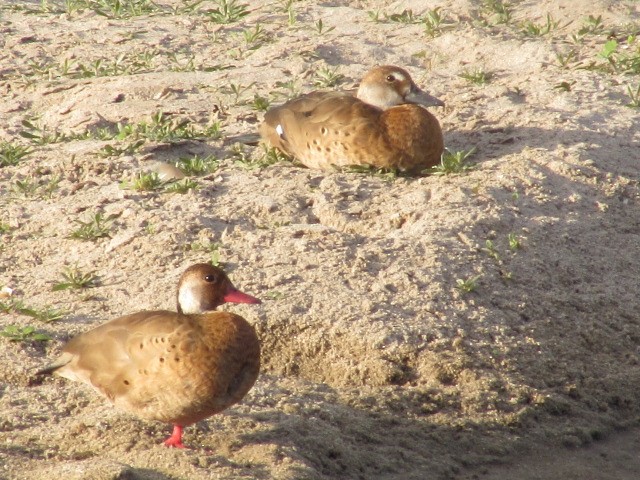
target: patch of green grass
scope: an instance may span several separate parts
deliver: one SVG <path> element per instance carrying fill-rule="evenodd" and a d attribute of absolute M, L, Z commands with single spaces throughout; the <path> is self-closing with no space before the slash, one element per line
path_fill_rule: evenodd
<path fill-rule="evenodd" d="M 211 242 L 206 244 L 199 242 L 194 242 L 189 245 L 189 249 L 193 251 L 209 253 L 210 257 L 210 263 L 214 266 L 221 266 L 221 262 L 220 260 L 221 256 L 220 251 L 221 245 L 215 242 Z"/>
<path fill-rule="evenodd" d="M 502 0 L 484 0 L 482 3 L 482 12 L 485 16 L 485 21 L 489 24 L 495 25 L 500 24 L 509 24 L 512 17 L 511 4 Z"/>
<path fill-rule="evenodd" d="M 164 188 L 165 184 L 161 179 L 157 172 L 138 172 L 130 182 L 125 181 L 121 182 L 121 188 L 131 189 L 138 191 L 156 191 Z"/>
<path fill-rule="evenodd" d="M 0 142 L 0 167 L 12 166 L 16 165 L 25 157 L 33 151 L 29 148 L 21 145 L 15 144 L 8 142 Z"/>
<path fill-rule="evenodd" d="M 15 194 L 27 198 L 50 198 L 57 189 L 61 180 L 61 176 L 55 176 L 47 180 L 38 180 L 33 177 L 27 177 L 21 180 L 15 180 L 10 186 L 10 190 Z"/>
<path fill-rule="evenodd" d="M 62 142 L 72 139 L 72 137 L 66 134 L 57 131 L 49 132 L 47 128 L 34 123 L 35 120 L 28 120 L 24 119 L 21 123 L 25 129 L 20 131 L 19 135 L 30 140 L 33 143 L 39 145 L 43 145 Z"/>
<path fill-rule="evenodd" d="M 523 22 L 520 27 L 523 35 L 531 37 L 537 37 L 547 35 L 554 30 L 558 28 L 560 21 L 554 21 L 551 15 L 547 13 L 546 19 L 546 23 L 540 25 L 528 20 Z"/>
<path fill-rule="evenodd" d="M 284 90 L 283 92 L 277 91 L 270 92 L 275 99 L 283 99 L 287 101 L 299 95 L 299 91 L 297 87 L 294 79 L 290 79 L 285 82 L 281 81 L 277 81 L 275 84 L 276 88 Z"/>
<path fill-rule="evenodd" d="M 125 19 L 137 16 L 141 16 L 160 11 L 160 8 L 152 0 L 91 0 L 86 3 L 98 14 L 113 19 Z"/>
<path fill-rule="evenodd" d="M 252 88 L 255 82 L 253 82 L 246 86 L 240 83 L 237 84 L 232 82 L 227 85 L 220 87 L 219 91 L 224 94 L 233 97 L 233 105 L 243 105 L 247 103 L 241 100 L 242 96 Z"/>
<path fill-rule="evenodd" d="M 61 320 L 68 313 L 49 306 L 41 308 L 26 307 L 22 302 L 15 302 L 13 305 L 13 311 L 20 314 L 27 316 L 46 323 L 50 323 Z"/>
<path fill-rule="evenodd" d="M 69 235 L 69 238 L 78 239 L 88 241 L 93 241 L 103 237 L 108 237 L 112 225 L 113 217 L 111 216 L 106 217 L 101 213 L 100 212 L 90 215 L 87 221 L 75 220 L 75 223 L 81 225 Z"/>
<path fill-rule="evenodd" d="M 218 138 L 220 135 L 220 127 L 219 123 L 215 122 L 207 127 L 201 128 L 187 119 L 172 118 L 162 112 L 156 112 L 151 117 L 150 121 L 142 121 L 136 124 L 118 125 L 118 133 L 117 138 L 121 139 L 129 137 L 138 138 L 142 138 L 153 141 L 170 143 L 187 139 L 204 138 Z"/>
<path fill-rule="evenodd" d="M 597 35 L 602 34 L 604 30 L 604 27 L 601 14 L 596 17 L 589 15 L 587 19 L 583 22 L 583 26 L 578 30 L 577 34 L 577 38 L 581 38 L 587 35 Z"/>
<path fill-rule="evenodd" d="M 69 289 L 81 289 L 94 288 L 100 285 L 98 279 L 93 272 L 84 273 L 76 267 L 66 267 L 62 273 L 61 271 L 62 281 L 54 284 L 52 290 L 55 291 L 59 291 Z"/>
<path fill-rule="evenodd" d="M 184 157 L 179 159 L 176 163 L 176 167 L 180 169 L 186 176 L 201 176 L 217 171 L 221 162 L 211 155 L 203 157 L 196 155 L 192 157 Z"/>
<path fill-rule="evenodd" d="M 286 295 L 285 294 L 279 291 L 277 291 L 273 290 L 275 291 L 270 291 L 265 294 L 264 296 L 269 299 L 272 300 L 277 300 L 284 297 Z"/>
<path fill-rule="evenodd" d="M 314 86 L 321 88 L 326 88 L 333 87 L 337 85 L 344 79 L 344 75 L 337 72 L 337 67 L 333 69 L 329 67 L 323 66 L 315 72 Z"/>
<path fill-rule="evenodd" d="M 265 112 L 269 109 L 270 103 L 269 99 L 261 96 L 255 92 L 253 100 L 250 105 L 254 110 L 258 111 Z"/>
<path fill-rule="evenodd" d="M 105 158 L 117 157 L 123 155 L 131 155 L 139 151 L 140 148 L 144 145 L 145 141 L 143 140 L 136 140 L 125 145 L 119 146 L 110 145 L 110 144 L 104 146 L 95 154 L 100 157 Z"/>
<path fill-rule="evenodd" d="M 457 279 L 455 287 L 463 293 L 470 293 L 476 290 L 478 286 L 478 280 L 480 279 L 480 275 L 476 276 L 470 277 L 466 279 Z"/>
<path fill-rule="evenodd" d="M 565 53 L 557 52 L 556 54 L 556 58 L 561 68 L 569 68 L 569 65 L 577 60 L 577 52 L 572 49 Z"/>
<path fill-rule="evenodd" d="M 424 24 L 425 34 L 429 37 L 434 38 L 440 35 L 445 31 L 453 28 L 453 22 L 447 20 L 446 14 L 441 13 L 441 7 L 437 7 L 426 12 L 422 19 L 422 23 Z"/>
<path fill-rule="evenodd" d="M 483 85 L 488 83 L 492 79 L 493 75 L 492 73 L 480 68 L 477 68 L 473 70 L 466 70 L 462 72 L 459 76 L 463 78 L 471 83 L 478 85 Z"/>
<path fill-rule="evenodd" d="M 2 221 L 0 221 L 0 235 L 3 234 L 8 233 L 11 231 L 11 227 L 9 224 Z"/>
<path fill-rule="evenodd" d="M 607 41 L 598 56 L 606 61 L 604 63 L 599 63 L 593 62 L 582 68 L 616 74 L 640 74 L 640 43 L 634 35 L 630 35 L 623 44 L 614 39 Z"/>
<path fill-rule="evenodd" d="M 224 24 L 235 23 L 250 13 L 247 8 L 249 5 L 244 3 L 240 3 L 236 0 L 215 0 L 215 2 L 218 6 L 217 8 L 209 10 L 203 12 L 213 23 Z"/>
<path fill-rule="evenodd" d="M 45 334 L 36 331 L 35 327 L 29 326 L 21 327 L 14 325 L 8 325 L 0 333 L 0 335 L 12 342 L 27 342 L 31 341 L 44 342 L 51 340 L 51 337 Z"/>
<path fill-rule="evenodd" d="M 253 28 L 245 29 L 242 33 L 244 39 L 247 46 L 250 50 L 254 50 L 259 48 L 270 41 L 271 37 L 258 22 Z"/>
<path fill-rule="evenodd" d="M 179 181 L 172 182 L 165 187 L 165 192 L 170 193 L 185 194 L 190 191 L 199 189 L 200 187 L 197 181 L 187 178 L 185 178 Z"/>
<path fill-rule="evenodd" d="M 413 11 L 410 9 L 405 9 L 400 13 L 388 15 L 385 15 L 386 20 L 396 23 L 411 24 L 415 24 L 420 23 L 421 19 L 413 14 Z"/>
<path fill-rule="evenodd" d="M 475 147 L 467 151 L 464 150 L 452 152 L 447 149 L 443 152 L 440 164 L 425 170 L 421 173 L 436 175 L 446 175 L 463 173 L 476 167 L 467 163 L 469 158 L 476 152 Z"/>
<path fill-rule="evenodd" d="M 288 161 L 291 159 L 277 149 L 268 147 L 263 145 L 264 149 L 262 155 L 256 158 L 252 158 L 250 154 L 245 149 L 241 144 L 235 144 L 232 148 L 233 164 L 245 170 L 261 169 L 283 161 Z"/>

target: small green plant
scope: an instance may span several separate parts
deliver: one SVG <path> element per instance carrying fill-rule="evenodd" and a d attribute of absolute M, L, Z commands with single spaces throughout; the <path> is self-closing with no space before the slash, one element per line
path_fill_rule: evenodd
<path fill-rule="evenodd" d="M 197 181 L 187 178 L 179 181 L 173 182 L 166 186 L 165 192 L 172 193 L 185 194 L 190 191 L 199 189 L 199 185 Z"/>
<path fill-rule="evenodd" d="M 485 14 L 490 16 L 489 23 L 494 24 L 508 24 L 511 20 L 511 4 L 508 3 L 502 0 L 484 0 L 482 3 L 482 9 Z"/>
<path fill-rule="evenodd" d="M 401 13 L 397 14 L 385 15 L 386 20 L 397 23 L 411 24 L 415 24 L 420 22 L 420 18 L 414 15 L 412 9 L 404 9 Z"/>
<path fill-rule="evenodd" d="M 559 53 L 561 52 L 556 53 L 556 58 L 561 68 L 568 68 L 571 63 L 577 61 L 577 52 L 572 49 L 565 53 Z"/>
<path fill-rule="evenodd" d="M 162 189 L 165 184 L 161 179 L 157 172 L 138 172 L 131 182 L 122 182 L 120 187 L 126 188 L 130 188 L 137 191 L 156 191 Z"/>
<path fill-rule="evenodd" d="M 221 93 L 235 97 L 233 98 L 234 105 L 240 105 L 245 104 L 240 101 L 243 94 L 251 89 L 255 82 L 250 83 L 252 84 L 247 85 L 231 83 L 229 85 L 223 86 L 219 89 Z"/>
<path fill-rule="evenodd" d="M 481 276 L 475 276 L 465 279 L 456 279 L 456 288 L 463 293 L 470 293 L 476 290 L 478 286 L 478 281 Z"/>
<path fill-rule="evenodd" d="M 248 4 L 239 3 L 235 0 L 215 0 L 219 7 L 212 10 L 208 10 L 204 12 L 212 22 L 220 24 L 227 24 L 237 22 L 242 18 L 249 14 Z"/>
<path fill-rule="evenodd" d="M 521 33 L 527 36 L 534 37 L 547 35 L 552 31 L 558 28 L 559 24 L 559 21 L 554 21 L 551 15 L 547 13 L 546 19 L 546 23 L 541 25 L 536 24 L 528 20 L 521 24 Z"/>
<path fill-rule="evenodd" d="M 9 325 L 4 328 L 4 330 L 0 331 L 0 335 L 12 342 L 26 342 L 30 341 L 45 342 L 52 339 L 47 335 L 36 331 L 35 327 L 29 326 L 21 327 L 14 325 Z"/>
<path fill-rule="evenodd" d="M 2 221 L 0 221 L 0 235 L 7 233 L 8 233 L 11 231 L 11 227 L 9 224 Z"/>
<path fill-rule="evenodd" d="M 515 233 L 510 233 L 509 232 L 508 237 L 509 248 L 513 251 L 520 249 L 522 246 L 520 239 Z"/>
<path fill-rule="evenodd" d="M 34 121 L 25 119 L 21 122 L 25 130 L 19 131 L 19 135 L 30 140 L 35 144 L 39 145 L 43 145 L 62 142 L 70 139 L 70 137 L 62 133 L 55 131 L 50 133 L 46 128 L 34 123 Z"/>
<path fill-rule="evenodd" d="M 367 12 L 370 19 L 375 23 L 379 23 L 380 21 L 381 16 L 381 12 L 378 8 L 378 10 L 374 10 L 370 11 Z"/>
<path fill-rule="evenodd" d="M 457 174 L 465 172 L 476 167 L 467 163 L 468 159 L 476 152 L 475 147 L 467 151 L 464 150 L 452 152 L 447 149 L 443 152 L 440 164 L 425 170 L 423 173 L 435 175 L 440 175 Z"/>
<path fill-rule="evenodd" d="M 199 176 L 211 173 L 217 170 L 221 162 L 211 155 L 204 157 L 196 156 L 180 158 L 176 163 L 176 167 L 180 169 L 186 176 Z"/>
<path fill-rule="evenodd" d="M 598 56 L 607 61 L 605 64 L 597 64 L 594 62 L 583 68 L 594 70 L 598 70 L 610 73 L 640 74 L 640 44 L 634 35 L 630 35 L 626 40 L 625 45 L 620 45 L 615 39 L 607 41 Z"/>
<path fill-rule="evenodd" d="M 285 296 L 283 292 L 277 291 L 273 290 L 275 291 L 270 291 L 265 294 L 265 297 L 271 300 L 277 300 L 284 297 Z"/>
<path fill-rule="evenodd" d="M 235 144 L 232 148 L 232 152 L 234 163 L 234 165 L 246 170 L 262 169 L 279 162 L 289 160 L 289 157 L 283 154 L 278 150 L 274 148 L 270 148 L 263 145 L 264 150 L 262 156 L 255 158 L 253 158 L 249 155 L 241 144 Z"/>
<path fill-rule="evenodd" d="M 38 182 L 32 178 L 26 178 L 23 180 L 17 180 L 11 185 L 11 189 L 14 193 L 22 196 L 26 198 L 35 196 L 36 192 L 39 190 L 40 186 Z"/>
<path fill-rule="evenodd" d="M 294 97 L 298 96 L 299 92 L 294 79 L 291 79 L 285 82 L 279 81 L 275 82 L 275 87 L 279 89 L 283 89 L 284 92 L 275 91 L 270 94 L 275 98 L 282 98 L 285 100 L 289 100 Z"/>
<path fill-rule="evenodd" d="M 100 157 L 105 158 L 117 157 L 123 155 L 131 155 L 139 151 L 140 148 L 144 145 L 145 141 L 143 140 L 137 140 L 126 144 L 122 146 L 106 145 L 101 148 L 96 154 L 96 155 Z"/>
<path fill-rule="evenodd" d="M 99 15 L 114 19 L 125 19 L 137 16 L 145 15 L 160 10 L 158 6 L 150 0 L 91 0 L 90 4 L 95 12 Z"/>
<path fill-rule="evenodd" d="M 221 257 L 220 252 L 221 245 L 219 243 L 211 242 L 206 244 L 199 242 L 194 242 L 188 247 L 193 251 L 197 251 L 208 252 L 210 256 L 210 263 L 214 266 L 221 266 L 220 257 Z"/>
<path fill-rule="evenodd" d="M 31 153 L 31 149 L 22 145 L 14 144 L 7 142 L 0 142 L 0 168 L 3 167 L 16 165 L 26 156 Z"/>
<path fill-rule="evenodd" d="M 602 22 L 602 16 L 594 17 L 593 15 L 589 15 L 589 17 L 584 21 L 584 25 L 578 30 L 577 34 L 580 38 L 590 34 L 593 35 L 597 35 L 602 33 L 604 29 L 604 26 Z"/>
<path fill-rule="evenodd" d="M 260 47 L 266 43 L 270 40 L 270 36 L 258 22 L 253 28 L 247 29 L 242 32 L 245 42 L 247 46 L 250 50 L 254 50 Z"/>
<path fill-rule="evenodd" d="M 493 75 L 492 73 L 480 68 L 477 68 L 473 70 L 466 70 L 462 72 L 459 76 L 463 78 L 471 83 L 478 85 L 483 85 L 487 83 L 492 79 Z"/>
<path fill-rule="evenodd" d="M 325 27 L 323 22 L 321 18 L 315 22 L 315 29 L 319 35 L 323 35 L 321 34 L 327 33 L 335 29 L 335 27 Z"/>
<path fill-rule="evenodd" d="M 270 106 L 270 102 L 268 98 L 263 97 L 256 93 L 255 92 L 253 100 L 250 104 L 250 105 L 254 110 L 259 111 L 266 112 Z"/>
<path fill-rule="evenodd" d="M 446 20 L 446 15 L 441 13 L 441 7 L 437 7 L 426 12 L 422 20 L 425 28 L 425 34 L 429 37 L 433 38 L 441 35 L 444 31 L 453 27 L 452 23 Z"/>
<path fill-rule="evenodd" d="M 630 98 L 630 102 L 626 104 L 627 107 L 634 108 L 640 108 L 640 83 L 635 90 L 635 92 L 630 85 L 627 85 L 627 91 Z"/>
<path fill-rule="evenodd" d="M 321 88 L 327 88 L 335 86 L 345 77 L 343 75 L 337 72 L 337 68 L 332 69 L 328 67 L 323 66 L 315 72 L 314 86 Z"/>
<path fill-rule="evenodd" d="M 105 217 L 102 213 L 98 212 L 89 216 L 88 221 L 76 220 L 75 223 L 79 224 L 79 227 L 70 234 L 68 238 L 78 239 L 88 241 L 93 241 L 103 237 L 108 237 L 113 218 L 112 216 Z"/>
<path fill-rule="evenodd" d="M 496 247 L 492 240 L 487 239 L 485 242 L 485 248 L 483 249 L 488 255 L 496 260 L 500 261 L 500 256 Z"/>
<path fill-rule="evenodd" d="M 14 311 L 20 314 L 34 318 L 45 323 L 51 323 L 61 319 L 68 313 L 49 306 L 39 309 L 24 306 L 21 302 L 14 304 Z"/>
<path fill-rule="evenodd" d="M 55 291 L 59 291 L 69 289 L 81 289 L 94 288 L 99 285 L 98 279 L 93 272 L 83 273 L 76 267 L 66 267 L 62 273 L 61 271 L 62 281 L 54 284 L 52 290 Z"/>

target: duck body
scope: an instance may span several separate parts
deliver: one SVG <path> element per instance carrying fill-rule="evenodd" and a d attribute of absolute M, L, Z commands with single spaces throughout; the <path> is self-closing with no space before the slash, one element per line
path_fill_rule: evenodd
<path fill-rule="evenodd" d="M 260 348 L 257 336 L 252 326 L 241 317 L 232 313 L 216 312 L 194 315 L 187 315 L 166 311 L 148 311 L 117 318 L 71 340 L 64 349 L 55 373 L 71 380 L 88 384 L 122 410 L 132 412 L 142 418 L 183 425 L 189 425 L 221 411 L 240 401 L 252 387 L 258 375 Z"/>
<path fill-rule="evenodd" d="M 71 380 L 88 384 L 117 407 L 145 419 L 175 424 L 174 433 L 164 444 L 181 448 L 182 427 L 195 423 L 221 411 L 240 401 L 252 387 L 258 377 L 260 366 L 260 344 L 254 328 L 243 318 L 233 313 L 208 311 L 193 301 L 189 308 L 204 309 L 203 313 L 184 313 L 180 304 L 178 312 L 163 311 L 144 311 L 114 319 L 76 337 L 69 341 L 58 360 L 39 373 L 53 373 Z M 220 278 L 224 288 L 231 284 L 221 270 L 199 263 L 194 276 L 196 282 L 213 270 L 216 279 Z M 245 303 L 260 303 L 257 299 L 241 293 L 231 286 L 230 301 L 241 301 Z M 183 289 L 179 288 L 178 299 L 199 299 L 198 292 L 191 288 Z"/>
<path fill-rule="evenodd" d="M 260 128 L 260 134 L 264 141 L 296 158 L 307 167 L 324 170 L 351 165 L 369 165 L 379 168 L 389 168 L 412 172 L 417 172 L 439 163 L 444 147 L 442 131 L 437 118 L 423 107 L 431 105 L 444 105 L 441 101 L 418 88 L 404 69 L 391 66 L 373 68 L 363 79 L 355 97 L 350 92 L 314 92 L 301 96 L 267 112 Z"/>

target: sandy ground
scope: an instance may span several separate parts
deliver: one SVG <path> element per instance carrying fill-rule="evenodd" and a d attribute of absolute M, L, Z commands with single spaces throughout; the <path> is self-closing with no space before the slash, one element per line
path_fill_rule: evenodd
<path fill-rule="evenodd" d="M 0 141 L 30 148 L 27 156 L 0 168 L 0 285 L 13 289 L 12 297 L 1 299 L 0 331 L 31 326 L 51 340 L 0 341 L 0 478 L 7 479 L 507 479 L 639 479 L 640 342 L 638 109 L 627 106 L 640 77 L 624 70 L 624 58 L 638 56 L 639 7 L 638 1 L 511 1 L 506 19 L 497 2 L 417 1 L 251 2 L 247 15 L 232 23 L 214 23 L 216 3 L 157 2 L 156 11 L 120 19 L 92 2 L 23 2 L 4 0 L 0 5 Z M 55 378 L 30 386 L 31 374 L 56 356 L 65 340 L 110 318 L 142 309 L 175 308 L 174 287 L 185 266 L 214 257 L 221 261 L 238 287 L 265 300 L 261 306 L 229 306 L 257 327 L 263 346 L 263 373 L 242 404 L 186 430 L 187 452 L 161 448 L 170 426 L 145 422 L 114 409 L 86 387 Z M 449 150 L 476 150 L 467 173 L 405 178 L 346 172 L 323 173 L 283 162 L 262 166 L 262 147 L 235 143 L 239 136 L 257 133 L 262 98 L 276 104 L 293 94 L 319 88 L 351 88 L 374 63 L 404 65 L 422 87 L 446 101 L 446 108 L 432 110 L 441 121 Z M 200 187 L 185 194 L 135 190 L 132 180 L 159 160 L 171 163 L 196 155 L 217 157 L 220 165 L 194 180 Z M 96 275 L 96 288 L 53 290 L 67 267 Z M 98 212 L 110 220 L 107 236 L 85 241 L 70 236 Z M 415 22 L 437 7 L 446 20 L 434 32 Z M 477 85 L 460 76 L 478 70 L 493 74 L 487 83 Z M 619 41 L 612 64 L 599 55 L 608 39 Z M 183 120 L 197 138 L 166 135 Z M 64 315 L 48 323 L 32 316 L 51 307 Z M 156 112 L 165 114 L 164 133 L 149 127 Z M 456 284 L 475 277 L 476 288 L 466 293 Z M 329 71 L 342 75 L 336 86 L 328 86 Z M 98 132 L 114 132 L 121 124 L 119 139 Z M 218 122 L 220 137 L 208 128 Z"/>

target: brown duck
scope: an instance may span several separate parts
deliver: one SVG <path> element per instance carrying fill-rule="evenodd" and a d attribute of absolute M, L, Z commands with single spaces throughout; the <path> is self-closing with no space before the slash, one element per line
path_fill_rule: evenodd
<path fill-rule="evenodd" d="M 438 121 L 424 106 L 445 106 L 442 101 L 426 93 L 415 84 L 406 70 L 395 66 L 378 66 L 369 71 L 362 79 L 355 98 L 350 92 L 313 92 L 299 97 L 268 111 L 260 128 L 260 135 L 265 142 L 294 157 L 309 168 L 327 169 L 352 165 L 368 165 L 417 173 L 440 162 L 444 146 L 442 131 Z"/>
<path fill-rule="evenodd" d="M 140 417 L 174 424 L 173 434 L 163 443 L 171 447 L 184 448 L 182 441 L 183 426 L 195 423 L 223 410 L 240 401 L 252 387 L 258 376 L 260 364 L 260 344 L 254 329 L 244 318 L 232 313 L 211 311 L 225 302 L 257 304 L 259 300 L 236 289 L 222 270 L 207 264 L 196 264 L 189 267 L 180 278 L 177 293 L 178 312 L 164 311 L 144 311 L 114 319 L 74 338 L 65 346 L 61 355 L 53 364 L 37 373 L 43 374 L 54 373 L 63 377 L 88 384 L 118 407 Z"/>

